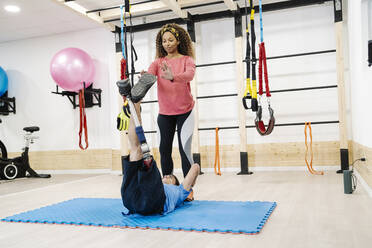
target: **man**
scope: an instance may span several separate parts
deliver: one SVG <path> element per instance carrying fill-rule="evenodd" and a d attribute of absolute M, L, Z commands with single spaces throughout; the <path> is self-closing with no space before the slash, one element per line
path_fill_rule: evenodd
<path fill-rule="evenodd" d="M 193 164 L 181 185 L 178 180 L 174 175 L 165 176 L 162 180 L 155 161 L 152 157 L 148 160 L 144 161 L 140 143 L 135 129 L 136 127 L 131 115 L 130 117 L 128 136 L 130 147 L 130 154 L 128 158 L 122 157 L 123 175 L 123 180 L 121 188 L 122 201 L 129 214 L 138 213 L 143 215 L 158 214 L 166 214 L 172 211 L 181 205 L 190 193 L 200 172 L 200 168 L 198 164 Z M 140 109 L 140 101 L 156 80 L 156 77 L 145 73 L 134 87 L 130 90 L 130 83 L 128 79 L 117 82 L 120 94 L 133 100 L 136 113 L 131 108 L 132 115 L 136 114 L 139 121 L 141 124 Z"/>

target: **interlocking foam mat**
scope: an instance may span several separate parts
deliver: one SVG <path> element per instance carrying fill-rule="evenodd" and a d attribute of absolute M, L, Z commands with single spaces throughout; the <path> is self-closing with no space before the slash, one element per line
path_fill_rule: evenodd
<path fill-rule="evenodd" d="M 123 208 L 121 199 L 93 198 L 77 198 L 56 204 L 4 218 L 2 221 L 11 222 L 61 224 L 96 226 L 123 228 L 157 229 L 208 232 L 230 233 L 243 234 L 258 234 L 261 230 L 277 204 L 274 202 L 264 202 L 256 201 L 252 202 L 224 201 L 198 201 L 188 202 L 174 211 L 166 215 L 158 215 L 144 216 L 136 214 L 126 216 L 122 214 Z"/>

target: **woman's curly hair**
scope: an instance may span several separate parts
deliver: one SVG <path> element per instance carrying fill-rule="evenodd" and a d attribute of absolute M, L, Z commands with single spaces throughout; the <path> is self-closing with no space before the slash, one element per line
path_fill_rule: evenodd
<path fill-rule="evenodd" d="M 178 46 L 178 52 L 183 55 L 189 56 L 195 59 L 194 55 L 194 51 L 191 39 L 187 31 L 180 26 L 174 23 L 170 23 L 172 24 L 165 24 L 159 31 L 156 37 L 156 58 L 162 58 L 167 56 L 167 52 L 164 49 L 162 43 L 162 37 L 165 32 L 171 32 L 176 38 L 180 43 Z"/>

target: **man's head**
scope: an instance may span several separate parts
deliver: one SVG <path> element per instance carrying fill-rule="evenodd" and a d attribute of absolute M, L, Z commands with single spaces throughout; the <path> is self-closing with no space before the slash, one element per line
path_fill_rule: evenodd
<path fill-rule="evenodd" d="M 169 184 L 178 185 L 176 186 L 180 185 L 178 178 L 174 175 L 165 175 L 162 180 L 164 184 Z"/>

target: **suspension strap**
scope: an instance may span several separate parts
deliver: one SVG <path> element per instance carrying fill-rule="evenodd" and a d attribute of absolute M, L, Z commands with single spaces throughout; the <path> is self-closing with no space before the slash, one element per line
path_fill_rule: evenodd
<path fill-rule="evenodd" d="M 259 92 L 260 98 L 263 94 L 263 73 L 264 71 L 265 88 L 267 101 L 269 102 L 269 97 L 271 97 L 271 95 L 269 87 L 268 76 L 266 58 L 266 54 L 264 42 L 263 42 L 259 44 Z"/>
<path fill-rule="evenodd" d="M 251 94 L 252 98 L 251 101 L 251 105 L 252 111 L 256 112 L 258 109 L 257 95 L 256 78 L 256 64 L 257 62 L 255 45 L 256 47 L 256 38 L 254 20 L 255 9 L 254 8 L 253 0 L 250 0 L 251 15 L 250 18 L 251 38 L 251 42 L 252 50 L 251 48 L 252 56 L 251 62 L 252 64 L 252 81 L 251 90 L 252 88 Z"/>
<path fill-rule="evenodd" d="M 215 157 L 214 168 L 215 174 L 220 176 L 222 175 L 221 172 L 220 164 L 219 147 L 219 139 L 218 134 L 219 128 L 216 128 L 215 131 L 216 131 L 216 135 L 215 138 L 216 136 L 215 151 Z M 218 171 L 217 168 L 217 164 L 218 166 Z"/>
<path fill-rule="evenodd" d="M 121 30 L 121 38 L 122 54 L 123 58 L 121 60 L 121 80 L 128 78 L 129 74 L 127 68 L 127 28 L 126 24 L 125 11 L 123 10 L 124 6 L 122 5 L 120 5 L 121 15 L 120 14 Z M 127 8 L 127 6 L 124 7 Z"/>
<path fill-rule="evenodd" d="M 126 60 L 127 49 L 126 42 L 127 38 L 126 37 L 126 27 L 125 12 L 123 10 L 123 5 L 120 5 L 121 15 L 120 14 L 121 30 L 121 38 L 122 54 L 124 59 Z"/>
<path fill-rule="evenodd" d="M 262 0 L 259 0 L 259 7 L 260 23 L 260 42 L 263 43 L 263 28 L 262 13 Z"/>
<path fill-rule="evenodd" d="M 305 135 L 305 144 L 306 148 L 305 155 L 305 161 L 308 169 L 311 174 L 318 175 L 324 175 L 324 172 L 322 171 L 315 171 L 312 166 L 313 161 L 313 157 L 312 140 L 312 135 L 311 122 L 305 122 L 305 127 L 304 131 Z M 308 155 L 309 151 L 307 135 L 307 129 L 309 129 L 310 143 L 310 163 L 308 160 Z"/>
<path fill-rule="evenodd" d="M 85 109 L 85 100 L 84 96 L 85 84 L 83 84 L 84 86 L 79 92 L 79 101 L 80 119 L 79 140 L 79 146 L 82 150 L 86 150 L 88 147 L 88 140 L 87 125 Z M 85 147 L 83 146 L 82 141 L 82 133 L 84 129 L 85 143 Z"/>
<path fill-rule="evenodd" d="M 121 79 L 124 79 L 129 77 L 129 72 L 127 69 L 127 56 L 128 52 L 127 47 L 127 28 L 125 14 L 128 13 L 129 15 L 130 25 L 130 29 L 129 33 L 130 37 L 131 61 L 131 83 L 133 87 L 135 68 L 134 63 L 138 60 L 138 56 L 134 47 L 133 43 L 134 39 L 134 35 L 132 31 L 133 24 L 132 21 L 132 16 L 130 11 L 131 7 L 130 0 L 125 0 L 125 6 L 121 5 L 120 7 L 121 11 L 121 35 L 123 59 L 121 60 L 121 64 L 122 70 Z M 123 70 L 124 71 L 124 75 L 126 76 L 123 76 Z M 124 12 L 123 10 L 124 7 Z"/>
<path fill-rule="evenodd" d="M 258 109 L 257 97 L 256 78 L 256 65 L 257 61 L 255 49 L 256 38 L 255 34 L 254 21 L 254 15 L 255 11 L 254 9 L 253 0 L 250 0 L 250 22 L 248 22 L 247 0 L 245 2 L 246 16 L 246 37 L 247 41 L 246 56 L 246 65 L 247 71 L 246 84 L 246 88 L 242 98 L 244 109 L 252 109 L 255 113 Z M 249 108 L 246 101 L 251 98 L 251 105 Z M 249 41 L 249 28 L 251 31 L 251 41 Z M 252 71 L 252 77 L 250 76 Z"/>
<path fill-rule="evenodd" d="M 270 99 L 271 95 L 269 87 L 267 70 L 266 59 L 266 55 L 265 50 L 264 43 L 261 43 L 259 47 L 260 48 L 259 63 L 259 93 L 260 99 L 255 121 L 256 128 L 260 135 L 264 136 L 267 135 L 271 134 L 273 130 L 275 125 L 275 121 L 274 112 L 270 104 Z M 267 100 L 269 113 L 270 117 L 268 125 L 266 129 L 264 122 L 262 120 L 262 108 L 261 101 L 263 93 L 262 69 L 264 69 L 265 81 L 266 98 Z"/>
<path fill-rule="evenodd" d="M 265 46 L 263 40 L 263 32 L 262 9 L 262 4 L 261 0 L 259 2 L 260 20 L 260 24 L 261 42 L 259 45 L 259 66 L 258 70 L 259 74 L 259 93 L 258 91 L 259 97 L 258 110 L 256 114 L 255 125 L 256 125 L 256 129 L 262 136 L 271 134 L 275 125 L 274 111 L 271 107 L 270 102 L 271 93 L 270 93 L 268 77 Z M 262 120 L 262 107 L 261 103 L 263 92 L 263 72 L 264 74 L 266 97 L 270 117 L 268 125 L 266 129 L 264 122 Z"/>
<path fill-rule="evenodd" d="M 269 88 L 268 76 L 267 67 L 265 46 L 263 38 L 263 30 L 262 11 L 262 0 L 259 0 L 260 28 L 260 38 L 261 42 L 259 45 L 259 95 L 262 96 L 263 92 L 263 84 L 262 80 L 263 76 L 262 73 L 264 69 L 264 78 L 265 82 L 266 94 L 267 99 L 271 96 Z"/>
<path fill-rule="evenodd" d="M 135 67 L 135 63 L 138 59 L 138 57 L 135 49 L 133 44 L 134 40 L 133 25 L 132 20 L 132 16 L 130 11 L 130 7 L 129 7 L 129 11 L 130 29 L 130 34 L 131 52 L 131 77 L 132 87 L 134 82 Z M 130 1 L 128 0 L 129 6 L 130 6 Z"/>
<path fill-rule="evenodd" d="M 245 0 L 245 10 L 246 30 L 246 55 L 245 59 L 246 67 L 246 87 L 243 96 L 242 100 L 244 108 L 246 109 L 250 109 L 247 104 L 247 100 L 251 99 L 252 98 L 251 96 L 252 88 L 251 90 L 250 71 L 250 56 L 251 50 L 249 38 L 249 28 L 248 15 L 247 0 Z"/>

